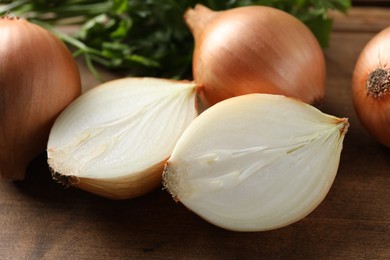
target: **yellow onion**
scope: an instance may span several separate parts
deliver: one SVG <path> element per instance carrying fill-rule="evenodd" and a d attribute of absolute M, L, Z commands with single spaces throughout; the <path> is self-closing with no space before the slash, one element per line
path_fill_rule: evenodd
<path fill-rule="evenodd" d="M 390 26 L 376 35 L 368 42 L 360 54 L 354 69 L 352 81 L 353 101 L 356 112 L 360 121 L 365 128 L 377 141 L 390 148 L 390 59 Z"/>
<path fill-rule="evenodd" d="M 198 114 L 196 104 L 196 85 L 192 82 L 151 78 L 123 78 L 107 82 L 88 91 L 82 95 L 66 108 L 56 120 L 51 130 L 47 147 L 48 163 L 53 173 L 53 177 L 64 185 L 76 187 L 100 196 L 112 199 L 128 199 L 141 196 L 161 186 L 161 177 L 164 165 L 168 159 L 178 139 L 186 128 Z"/>
<path fill-rule="evenodd" d="M 44 29 L 23 19 L 8 17 L 1 17 L 0 22 L 0 119 L 1 124 L 0 145 L 0 174 L 3 179 L 16 180 L 24 179 L 26 168 L 33 158 L 45 150 L 51 126 L 58 115 L 66 106 L 81 93 L 80 78 L 77 66 L 71 54 L 65 45 L 51 33 Z"/>
<path fill-rule="evenodd" d="M 282 227 L 302 219 L 315 209 L 325 197 L 331 187 L 337 172 L 344 139 L 349 125 L 347 118 L 339 118 L 326 114 L 307 104 L 284 96 L 265 94 L 248 94 L 222 101 L 203 112 L 189 125 L 178 141 L 164 169 L 163 178 L 166 189 L 171 193 L 175 200 L 179 201 L 192 211 L 211 223 L 226 229 L 240 231 L 263 231 Z"/>
<path fill-rule="evenodd" d="M 199 93 L 202 100 L 206 105 L 211 105 L 229 97 L 251 93 L 260 93 L 281 94 L 301 99 L 304 102 L 313 104 L 321 100 L 325 93 L 325 76 L 326 72 L 323 52 L 315 37 L 305 25 L 293 16 L 275 8 L 260 6 L 241 7 L 217 12 L 209 9 L 201 5 L 197 5 L 194 9 L 190 9 L 185 13 L 184 18 L 194 37 L 195 45 L 193 60 L 193 76 L 199 87 Z"/>

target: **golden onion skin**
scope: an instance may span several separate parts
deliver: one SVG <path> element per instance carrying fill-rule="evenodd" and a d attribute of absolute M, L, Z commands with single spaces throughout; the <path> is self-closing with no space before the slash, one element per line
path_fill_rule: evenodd
<path fill-rule="evenodd" d="M 0 137 L 0 174 L 3 179 L 14 180 L 24 180 L 27 166 L 34 157 L 45 151 L 50 129 L 56 118 L 63 109 L 81 93 L 81 84 L 78 68 L 69 50 L 56 36 L 39 26 L 22 19 L 3 16 L 0 20 L 0 62 L 0 121 L 2 126 Z"/>
<path fill-rule="evenodd" d="M 373 37 L 366 45 L 361 52 L 356 62 L 352 78 L 352 94 L 354 107 L 357 115 L 361 123 L 371 136 L 373 136 L 377 141 L 385 146 L 390 147 L 390 63 L 390 27 L 383 30 Z"/>

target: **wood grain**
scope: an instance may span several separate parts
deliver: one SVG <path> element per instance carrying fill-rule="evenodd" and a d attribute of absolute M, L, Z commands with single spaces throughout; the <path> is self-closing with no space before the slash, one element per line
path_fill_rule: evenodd
<path fill-rule="evenodd" d="M 334 31 L 345 32 L 355 32 L 359 33 L 370 32 L 377 32 L 382 29 L 390 25 L 389 8 L 380 8 L 352 8 L 345 14 L 338 12 L 331 12 L 330 14 L 336 21 L 333 28 Z"/>
<path fill-rule="evenodd" d="M 110 201 L 73 188 L 65 188 L 51 180 L 44 153 L 32 162 L 28 171 L 28 178 L 22 182 L 0 182 L 0 259 L 390 259 L 390 150 L 376 143 L 361 126 L 352 106 L 350 83 L 354 64 L 361 49 L 374 34 L 387 25 L 376 14 L 378 10 L 361 8 L 351 10 L 349 18 L 337 16 L 330 46 L 325 52 L 328 72 L 326 100 L 319 108 L 326 113 L 349 118 L 351 125 L 345 141 L 338 174 L 328 195 L 316 210 L 304 219 L 287 227 L 267 232 L 245 233 L 226 231 L 207 223 L 181 205 L 174 202 L 166 191 L 159 189 L 143 197 L 125 201 Z M 97 84 L 80 62 L 80 68 L 83 73 L 83 85 L 85 90 Z M 390 10 L 379 10 L 386 17 L 390 17 Z"/>

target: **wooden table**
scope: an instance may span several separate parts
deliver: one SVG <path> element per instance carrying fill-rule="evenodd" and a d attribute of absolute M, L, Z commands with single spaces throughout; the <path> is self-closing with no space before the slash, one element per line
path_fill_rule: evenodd
<path fill-rule="evenodd" d="M 28 171 L 28 179 L 22 182 L 0 182 L 0 259 L 253 259 L 390 259 L 390 150 L 376 143 L 361 126 L 354 111 L 351 99 L 351 76 L 358 54 L 368 40 L 381 29 L 390 24 L 390 10 L 353 8 L 347 17 L 335 14 L 335 24 L 330 47 L 325 50 L 328 72 L 326 101 L 319 109 L 333 115 L 349 118 L 351 125 L 345 141 L 338 173 L 330 192 L 317 209 L 304 219 L 287 227 L 267 232 L 251 233 L 230 232 L 207 223 L 179 204 L 175 203 L 167 192 L 159 189 L 144 197 L 125 201 L 110 201 L 73 188 L 65 188 L 52 180 L 43 155 L 33 161 Z M 98 84 L 81 64 L 84 90 Z"/>

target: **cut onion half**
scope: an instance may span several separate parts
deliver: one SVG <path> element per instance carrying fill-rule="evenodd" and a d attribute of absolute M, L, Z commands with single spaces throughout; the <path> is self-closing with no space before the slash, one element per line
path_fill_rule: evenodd
<path fill-rule="evenodd" d="M 141 196 L 161 185 L 161 176 L 164 166 L 180 136 L 193 119 L 197 116 L 196 99 L 196 86 L 193 82 L 169 80 L 152 78 L 124 78 L 105 83 L 83 94 L 68 107 L 63 112 L 57 119 L 51 130 L 47 147 L 48 163 L 53 173 L 53 177 L 66 185 L 74 186 L 110 199 L 126 199 Z"/>
<path fill-rule="evenodd" d="M 283 96 L 266 94 L 250 94 L 225 100 L 208 109 L 192 122 L 182 135 L 164 169 L 163 178 L 164 185 L 176 200 L 209 222 L 226 229 L 238 231 L 263 231 L 282 227 L 302 219 L 315 209 L 326 196 L 335 178 L 339 163 L 343 140 L 349 125 L 348 120 L 325 114 L 314 107 L 297 100 Z"/>

